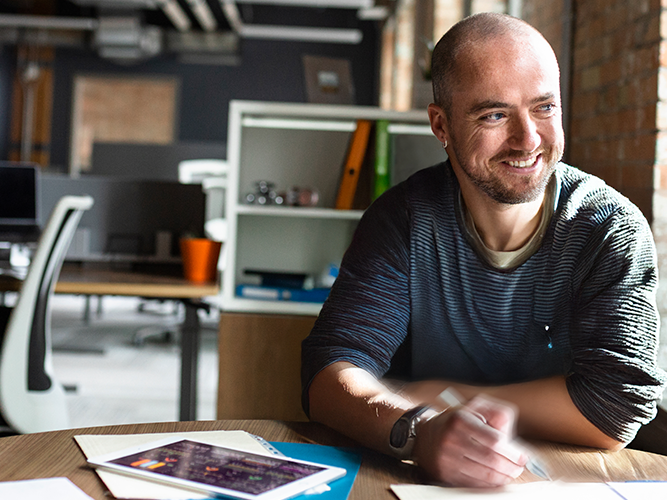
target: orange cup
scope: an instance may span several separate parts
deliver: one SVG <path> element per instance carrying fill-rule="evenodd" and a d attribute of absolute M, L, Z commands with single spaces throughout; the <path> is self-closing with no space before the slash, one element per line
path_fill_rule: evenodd
<path fill-rule="evenodd" d="M 217 264 L 222 244 L 223 243 L 204 238 L 182 238 L 180 241 L 180 246 L 185 278 L 190 281 L 199 283 L 216 281 Z"/>

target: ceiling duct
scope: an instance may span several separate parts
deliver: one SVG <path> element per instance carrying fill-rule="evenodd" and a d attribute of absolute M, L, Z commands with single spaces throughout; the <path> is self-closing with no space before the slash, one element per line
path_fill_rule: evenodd
<path fill-rule="evenodd" d="M 176 28 L 180 31 L 187 31 L 191 29 L 191 21 L 181 7 L 177 0 L 71 0 L 72 2 L 85 7 L 96 7 L 100 9 L 115 10 L 132 10 L 136 11 L 141 9 L 154 10 L 159 7 Z"/>
<path fill-rule="evenodd" d="M 137 16 L 107 16 L 99 18 L 99 24 L 93 35 L 93 46 L 101 57 L 119 62 L 131 62 L 152 57 L 160 53 L 162 49 L 162 33 L 159 27 L 153 26 L 143 26 Z"/>
<path fill-rule="evenodd" d="M 215 65 L 238 65 L 241 61 L 239 53 L 239 38 L 237 34 L 230 31 L 209 33 L 205 32 L 191 32 L 183 33 L 175 31 L 167 31 L 165 35 L 165 42 L 164 51 L 176 54 L 179 61 L 185 63 Z"/>

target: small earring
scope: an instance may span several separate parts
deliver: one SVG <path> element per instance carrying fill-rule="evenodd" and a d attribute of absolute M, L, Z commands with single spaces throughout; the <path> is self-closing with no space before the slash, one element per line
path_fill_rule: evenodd
<path fill-rule="evenodd" d="M 448 145 L 448 142 L 445 138 L 445 140 L 442 144 L 443 149 L 446 149 Z"/>

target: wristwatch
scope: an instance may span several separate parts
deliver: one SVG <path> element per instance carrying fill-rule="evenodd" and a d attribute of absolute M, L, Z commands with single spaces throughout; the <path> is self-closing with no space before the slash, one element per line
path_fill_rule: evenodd
<path fill-rule="evenodd" d="M 417 424 L 421 421 L 423 413 L 430 408 L 427 406 L 418 406 L 406 412 L 397 420 L 392 428 L 390 435 L 390 446 L 396 457 L 402 460 L 407 460 L 411 459 L 416 437 L 416 430 Z"/>

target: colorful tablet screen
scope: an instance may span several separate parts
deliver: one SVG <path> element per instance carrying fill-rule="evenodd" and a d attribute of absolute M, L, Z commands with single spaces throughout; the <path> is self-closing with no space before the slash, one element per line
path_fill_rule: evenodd
<path fill-rule="evenodd" d="M 182 440 L 145 451 L 108 461 L 108 463 L 151 472 L 166 476 L 188 480 L 212 486 L 254 495 L 258 495 L 324 470 L 326 468 L 311 464 L 306 464 L 285 459 L 259 455 L 186 440 Z"/>

